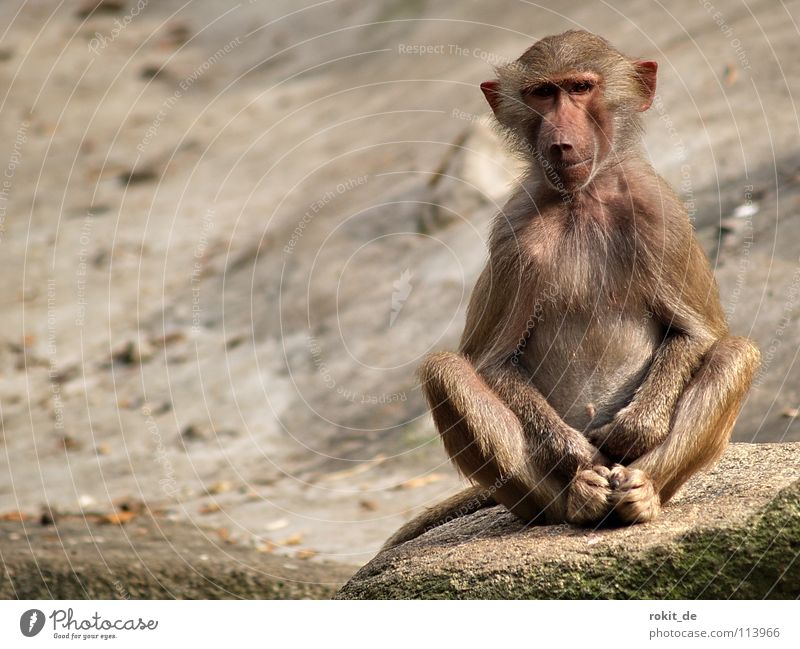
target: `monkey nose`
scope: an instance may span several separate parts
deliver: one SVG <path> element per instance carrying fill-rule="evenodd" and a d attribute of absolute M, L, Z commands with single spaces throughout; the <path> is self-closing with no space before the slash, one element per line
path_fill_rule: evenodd
<path fill-rule="evenodd" d="M 555 159 L 559 159 L 568 154 L 572 151 L 573 147 L 570 143 L 566 142 L 558 142 L 550 145 L 550 155 Z"/>

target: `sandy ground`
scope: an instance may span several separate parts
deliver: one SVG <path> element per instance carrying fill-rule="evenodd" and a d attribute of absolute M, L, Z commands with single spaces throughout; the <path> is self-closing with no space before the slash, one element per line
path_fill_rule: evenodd
<path fill-rule="evenodd" d="M 483 263 L 488 223 L 518 171 L 487 128 L 478 83 L 491 75 L 491 65 L 516 56 L 538 37 L 578 26 L 601 33 L 624 51 L 660 61 L 659 97 L 647 120 L 646 151 L 662 174 L 680 191 L 714 265 L 733 332 L 757 339 L 765 364 L 733 435 L 740 441 L 800 440 L 798 366 L 800 275 L 800 122 L 795 101 L 800 75 L 797 45 L 800 2 L 602 2 L 563 0 L 551 3 L 325 2 L 126 2 L 107 1 L 89 16 L 75 3 L 3 1 L 0 9 L 0 228 L 2 324 L 0 328 L 0 513 L 109 513 L 142 501 L 168 519 L 220 533 L 231 543 L 352 565 L 365 563 L 387 535 L 414 512 L 459 488 L 427 415 L 412 372 L 424 353 L 456 346 L 470 290 Z"/>

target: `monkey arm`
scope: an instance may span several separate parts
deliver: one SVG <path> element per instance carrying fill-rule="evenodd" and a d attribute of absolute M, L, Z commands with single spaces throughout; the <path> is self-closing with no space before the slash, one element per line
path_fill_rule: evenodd
<path fill-rule="evenodd" d="M 527 316 L 520 315 L 534 305 L 531 296 L 512 293 L 510 286 L 520 286 L 520 279 L 515 270 L 516 264 L 503 265 L 491 256 L 489 261 L 480 275 L 472 292 L 460 345 L 460 352 L 469 358 L 477 369 L 497 367 L 503 364 L 513 353 L 525 331 L 525 323 Z"/>
<path fill-rule="evenodd" d="M 525 433 L 531 462 L 539 472 L 571 480 L 579 470 L 599 464 L 605 464 L 606 460 L 584 435 L 564 422 L 538 389 L 532 385 L 528 376 L 521 367 L 510 361 L 500 367 L 483 373 L 487 383 L 519 419 Z"/>
<path fill-rule="evenodd" d="M 646 375 L 634 394 L 632 401 L 618 412 L 610 423 L 586 433 L 590 439 L 615 459 L 632 461 L 663 443 L 669 433 L 674 410 L 680 396 L 701 364 L 704 356 L 712 346 L 727 330 L 722 314 L 715 282 L 706 258 L 691 234 L 684 228 L 681 239 L 672 243 L 674 247 L 686 251 L 681 254 L 680 275 L 661 277 L 651 306 L 654 316 L 660 319 L 667 332 L 664 340 L 656 351 Z"/>
<path fill-rule="evenodd" d="M 704 354 L 710 345 L 703 340 L 683 333 L 676 333 L 668 336 L 656 352 L 647 374 L 628 405 L 622 408 L 609 423 L 587 433 L 588 438 L 611 457 L 619 461 L 636 459 L 662 443 L 668 435 L 673 411 L 682 392 L 701 363 Z"/>

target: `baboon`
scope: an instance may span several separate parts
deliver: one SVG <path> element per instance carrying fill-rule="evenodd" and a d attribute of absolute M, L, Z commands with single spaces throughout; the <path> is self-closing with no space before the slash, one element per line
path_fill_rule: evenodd
<path fill-rule="evenodd" d="M 489 259 L 472 292 L 459 353 L 439 352 L 426 356 L 419 369 L 420 382 L 446 450 L 458 470 L 475 485 L 406 524 L 385 545 L 394 546 L 446 521 L 488 505 L 502 504 L 525 522 L 598 524 L 608 519 L 620 524 L 650 521 L 691 475 L 715 461 L 722 452 L 759 363 L 759 351 L 750 340 L 730 336 L 709 262 L 696 240 L 683 204 L 640 152 L 641 116 L 655 98 L 657 63 L 625 57 L 601 37 L 581 30 L 541 38 L 515 62 L 497 69 L 497 79 L 480 84 L 502 134 L 528 164 L 516 190 L 494 220 L 489 241 Z"/>

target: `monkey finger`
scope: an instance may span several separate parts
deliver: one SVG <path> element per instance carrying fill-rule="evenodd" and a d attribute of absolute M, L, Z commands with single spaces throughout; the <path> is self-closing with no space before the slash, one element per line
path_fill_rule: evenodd
<path fill-rule="evenodd" d="M 607 477 L 604 476 L 592 469 L 587 469 L 579 472 L 575 479 L 578 481 L 584 483 L 592 487 L 608 488 L 609 484 Z"/>
<path fill-rule="evenodd" d="M 595 446 L 600 447 L 605 443 L 610 435 L 611 431 L 610 425 L 606 423 L 606 425 L 590 430 L 585 433 L 585 437 Z"/>
<path fill-rule="evenodd" d="M 619 464 L 614 464 L 610 469 L 610 474 L 608 478 L 610 486 L 615 490 L 619 488 L 626 476 L 627 468 Z"/>
<path fill-rule="evenodd" d="M 646 488 L 648 482 L 637 476 L 627 476 L 617 482 L 617 486 L 612 488 L 616 491 L 624 492 L 628 491 L 631 492 L 645 488 Z"/>
<path fill-rule="evenodd" d="M 608 481 L 611 475 L 611 469 L 607 466 L 603 464 L 595 464 L 592 468 L 593 471 L 604 478 Z"/>

